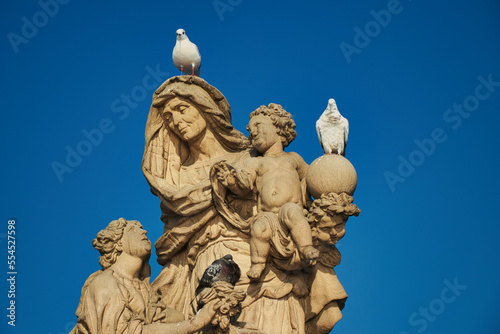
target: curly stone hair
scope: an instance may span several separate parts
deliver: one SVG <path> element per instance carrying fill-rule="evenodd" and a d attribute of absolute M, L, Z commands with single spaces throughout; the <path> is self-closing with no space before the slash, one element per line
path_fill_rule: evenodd
<path fill-rule="evenodd" d="M 287 147 L 296 137 L 296 131 L 295 129 L 296 125 L 290 113 L 286 112 L 279 104 L 270 103 L 267 107 L 263 105 L 261 106 L 250 114 L 250 120 L 253 116 L 262 115 L 271 117 L 273 125 L 277 127 L 277 133 L 282 139 L 283 148 Z M 251 135 L 249 135 L 249 139 L 252 140 Z M 248 125 L 246 130 L 249 130 Z"/>
<path fill-rule="evenodd" d="M 124 218 L 120 218 L 117 220 L 111 221 L 106 228 L 98 233 L 96 238 L 92 242 L 93 247 L 99 251 L 101 255 L 99 259 L 99 263 L 103 269 L 106 269 L 115 263 L 118 256 L 122 251 L 122 242 L 121 240 L 126 226 L 128 222 Z"/>
<path fill-rule="evenodd" d="M 314 201 L 309 211 L 308 220 L 311 225 L 314 225 L 320 221 L 322 217 L 328 214 L 329 216 L 338 215 L 342 215 L 346 221 L 350 216 L 358 216 L 361 211 L 355 204 L 352 204 L 353 200 L 353 197 L 345 193 L 338 194 L 334 193 L 327 193 L 329 194 L 324 194 L 318 199 Z"/>

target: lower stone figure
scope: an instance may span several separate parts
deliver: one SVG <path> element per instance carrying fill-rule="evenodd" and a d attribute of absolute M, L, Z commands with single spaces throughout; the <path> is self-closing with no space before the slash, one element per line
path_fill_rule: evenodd
<path fill-rule="evenodd" d="M 76 312 L 78 318 L 77 324 L 70 334 L 102 334 L 143 333 L 147 334 L 164 333 L 177 333 L 181 334 L 194 333 L 209 325 L 220 306 L 220 300 L 214 299 L 209 302 L 191 319 L 185 320 L 181 312 L 166 307 L 161 301 L 160 296 L 154 294 L 149 282 L 150 270 L 148 261 L 151 254 L 151 243 L 146 236 L 146 232 L 138 221 L 129 221 L 121 218 L 110 223 L 106 229 L 100 231 L 93 241 L 93 245 L 101 254 L 99 262 L 103 269 L 94 273 L 88 278 L 83 287 L 80 302 Z"/>
<path fill-rule="evenodd" d="M 314 245 L 321 252 L 317 264 L 310 274 L 309 279 L 309 286 L 310 292 L 306 304 L 306 323 L 307 333 L 324 334 L 330 333 L 334 326 L 342 317 L 341 311 L 344 307 L 347 298 L 347 294 L 338 279 L 334 269 L 340 263 L 341 255 L 335 245 L 345 234 L 345 224 L 350 216 L 358 216 L 361 210 L 353 203 L 353 197 L 346 194 L 327 193 L 322 195 L 320 199 L 315 200 L 309 212 L 308 219 L 311 225 Z"/>

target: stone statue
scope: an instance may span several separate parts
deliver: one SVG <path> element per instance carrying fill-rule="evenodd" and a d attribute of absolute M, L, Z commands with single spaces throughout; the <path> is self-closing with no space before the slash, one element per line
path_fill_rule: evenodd
<path fill-rule="evenodd" d="M 128 221 L 121 218 L 110 223 L 106 229 L 100 231 L 93 241 L 93 245 L 101 254 L 99 262 L 103 269 L 92 274 L 85 282 L 76 314 L 78 318 L 77 324 L 70 334 L 88 334 L 143 333 L 147 334 L 174 333 L 184 334 L 197 332 L 209 324 L 222 304 L 216 299 L 211 299 L 192 319 L 184 320 L 184 316 L 178 311 L 167 307 L 153 291 L 149 283 L 150 268 L 148 262 L 151 252 L 151 243 L 146 236 L 146 232 L 138 221 Z"/>
<path fill-rule="evenodd" d="M 310 293 L 308 297 L 306 316 L 308 333 L 326 334 L 330 332 L 335 324 L 342 318 L 341 310 L 343 309 L 347 295 L 339 281 L 333 268 L 340 263 L 341 255 L 335 245 L 345 234 L 345 224 L 350 216 L 358 216 L 360 212 L 359 208 L 353 203 L 353 197 L 346 194 L 327 193 L 315 200 L 309 211 L 308 219 L 311 224 L 314 245 L 321 252 L 317 265 L 311 273 L 309 277 Z"/>
<path fill-rule="evenodd" d="M 155 244 L 159 264 L 163 266 L 161 273 L 152 284 L 153 290 L 160 292 L 159 302 L 179 311 L 186 317 L 194 316 L 199 304 L 206 304 L 210 296 L 223 295 L 226 288 L 218 287 L 216 292 L 195 293 L 206 268 L 216 260 L 229 254 L 244 272 L 235 288 L 245 292 L 246 296 L 241 302 L 241 313 L 230 322 L 228 315 L 235 315 L 239 309 L 230 306 L 244 297 L 240 294 L 225 295 L 226 305 L 218 308 L 212 322 L 219 325 L 219 330 L 228 330 L 237 333 L 323 333 L 340 319 L 346 295 L 333 270 L 338 250 L 333 246 L 343 232 L 345 213 L 329 207 L 348 207 L 342 204 L 328 204 L 326 210 L 320 196 L 335 196 L 351 204 L 357 178 L 353 167 L 342 155 L 328 155 L 318 159 L 309 167 L 298 154 L 282 151 L 295 137 L 295 124 L 288 113 L 276 104 L 262 106 L 252 113 L 248 127 L 251 142 L 232 126 L 230 107 L 224 96 L 204 80 L 195 76 L 177 76 L 167 80 L 154 93 L 145 131 L 145 149 L 142 164 L 142 169 L 154 195 L 160 199 L 161 219 L 164 224 L 163 234 Z M 321 210 L 327 218 L 316 220 Z M 309 193 L 317 200 L 314 205 Z"/>
<path fill-rule="evenodd" d="M 238 197 L 244 197 L 251 191 L 256 192 L 258 203 L 258 213 L 252 218 L 250 247 L 251 255 L 251 267 L 247 274 L 249 278 L 255 280 L 259 279 L 265 267 L 271 249 L 279 268 L 284 270 L 301 269 L 301 261 L 296 248 L 289 244 L 290 236 L 300 252 L 310 265 L 314 265 L 320 253 L 312 245 L 312 238 L 310 226 L 303 212 L 303 196 L 301 182 L 305 177 L 308 166 L 300 156 L 293 152 L 287 153 L 282 150 L 296 137 L 295 124 L 290 115 L 279 105 L 271 103 L 268 107 L 262 106 L 250 114 L 250 122 L 247 127 L 252 145 L 262 156 L 248 159 L 242 169 L 225 163 L 220 163 L 215 166 L 218 170 L 218 179 Z"/>
<path fill-rule="evenodd" d="M 222 160 L 233 163 L 250 158 L 249 142 L 243 134 L 232 127 L 229 104 L 221 93 L 197 76 L 178 76 L 169 79 L 155 91 L 147 122 L 145 136 L 145 150 L 142 165 L 143 172 L 151 188 L 152 193 L 160 198 L 161 218 L 164 224 L 164 233 L 155 244 L 158 261 L 163 268 L 159 276 L 153 283 L 153 287 L 161 291 L 165 301 L 169 306 L 189 315 L 195 311 L 192 302 L 195 298 L 195 291 L 207 267 L 214 261 L 230 253 L 243 270 L 248 269 L 245 258 L 249 252 L 248 236 L 249 226 L 242 220 L 226 220 L 213 204 L 210 171 L 212 165 Z M 238 211 L 238 217 L 250 218 L 253 214 L 254 201 L 234 199 L 231 204 L 231 208 Z M 245 281 L 237 283 L 245 285 Z"/>

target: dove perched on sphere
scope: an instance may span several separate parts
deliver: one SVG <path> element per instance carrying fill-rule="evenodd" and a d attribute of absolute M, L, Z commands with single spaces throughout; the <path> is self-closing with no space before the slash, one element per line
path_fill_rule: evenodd
<path fill-rule="evenodd" d="M 316 128 L 319 140 L 325 154 L 336 154 L 345 156 L 345 150 L 348 138 L 349 128 L 348 120 L 342 116 L 338 110 L 336 103 L 334 99 L 329 99 L 327 107 L 316 123 Z"/>
<path fill-rule="evenodd" d="M 177 37 L 175 46 L 173 50 L 172 57 L 174 65 L 183 73 L 199 76 L 200 74 L 201 60 L 201 56 L 199 52 L 198 48 L 195 44 L 190 41 L 185 32 L 184 29 L 178 29 L 176 32 Z"/>

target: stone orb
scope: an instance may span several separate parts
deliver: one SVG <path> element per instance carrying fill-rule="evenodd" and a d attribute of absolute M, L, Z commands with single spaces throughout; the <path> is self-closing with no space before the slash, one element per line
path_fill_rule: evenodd
<path fill-rule="evenodd" d="M 314 199 L 319 199 L 322 194 L 331 192 L 339 194 L 344 192 L 352 196 L 357 186 L 357 175 L 354 167 L 345 157 L 335 154 L 331 154 L 327 155 L 323 155 L 312 162 L 308 169 L 306 176 L 307 189 Z"/>

